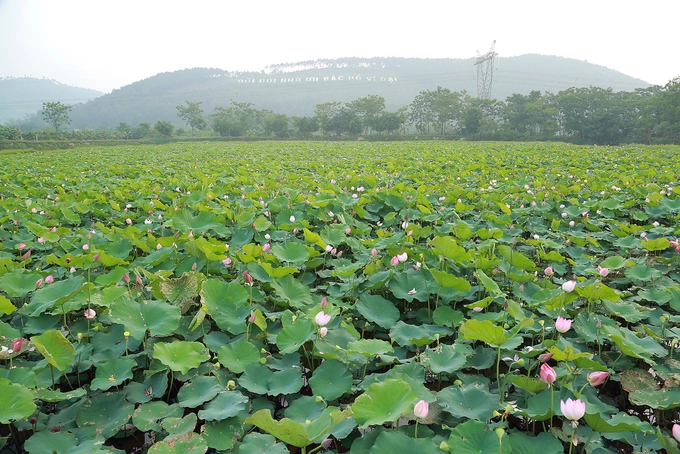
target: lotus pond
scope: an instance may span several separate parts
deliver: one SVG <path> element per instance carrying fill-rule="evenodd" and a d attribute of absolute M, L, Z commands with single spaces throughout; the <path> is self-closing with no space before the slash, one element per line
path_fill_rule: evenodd
<path fill-rule="evenodd" d="M 0 155 L 0 444 L 7 453 L 93 453 L 104 452 L 281 454 L 323 452 L 348 453 L 588 453 L 679 452 L 674 434 L 680 435 L 680 363 L 674 350 L 680 345 L 680 164 L 678 147 L 583 147 L 561 144 L 254 142 L 91 148 L 54 152 L 20 152 Z"/>

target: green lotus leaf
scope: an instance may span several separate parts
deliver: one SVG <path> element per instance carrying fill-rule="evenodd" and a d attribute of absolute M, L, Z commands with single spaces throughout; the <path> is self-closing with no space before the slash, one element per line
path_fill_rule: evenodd
<path fill-rule="evenodd" d="M 124 326 L 126 331 L 130 332 L 131 337 L 142 340 L 147 330 L 151 336 L 166 336 L 172 334 L 179 326 L 181 315 L 179 307 L 157 300 L 146 301 L 138 303 L 126 297 L 122 297 L 110 305 L 111 315 L 111 320 Z"/>
<path fill-rule="evenodd" d="M 374 425 L 380 425 L 386 422 L 391 422 L 395 421 L 403 415 L 413 410 L 417 395 L 404 380 L 388 379 L 381 383 L 376 382 L 370 385 L 365 393 L 356 398 L 352 406 L 353 416 L 356 421 L 364 428 Z"/>
<path fill-rule="evenodd" d="M 480 383 L 472 383 L 466 386 L 462 387 L 449 386 L 437 394 L 437 399 L 439 403 L 445 411 L 458 418 L 462 417 L 484 421 L 491 418 L 493 411 L 497 409 L 499 402 L 498 396 L 492 394 L 488 391 L 488 387 Z"/>
<path fill-rule="evenodd" d="M 161 342 L 154 343 L 153 353 L 153 357 L 161 362 L 172 370 L 180 372 L 185 375 L 190 369 L 198 367 L 201 363 L 210 359 L 210 357 L 205 346 L 201 343 L 197 342 L 176 341 L 171 343 Z"/>
<path fill-rule="evenodd" d="M 491 453 L 510 454 L 512 450 L 507 434 L 503 434 L 502 440 L 496 432 L 489 427 L 486 423 L 481 421 L 471 420 L 457 426 L 452 431 L 448 441 L 450 452 L 466 454 Z"/>
<path fill-rule="evenodd" d="M 92 381 L 91 386 L 91 390 L 100 390 L 104 391 L 121 384 L 125 381 L 133 378 L 133 374 L 132 370 L 137 364 L 135 360 L 130 358 L 113 358 L 99 364 L 97 368 L 95 377 Z"/>
<path fill-rule="evenodd" d="M 239 374 L 243 372 L 248 365 L 252 364 L 259 363 L 260 359 L 260 352 L 258 348 L 243 337 L 233 342 L 226 344 L 219 348 L 218 353 L 218 358 L 221 364 L 229 369 L 232 373 Z"/>
<path fill-rule="evenodd" d="M 80 276 L 76 276 L 64 280 L 56 281 L 52 284 L 44 286 L 36 291 L 33 295 L 30 303 L 26 306 L 25 310 L 29 312 L 31 316 L 35 316 L 45 312 L 55 307 L 63 304 L 72 298 L 78 293 L 82 291 L 89 286 L 84 277 Z"/>
<path fill-rule="evenodd" d="M 339 361 L 327 360 L 317 367 L 309 379 L 309 384 L 314 394 L 319 395 L 329 402 L 337 399 L 350 390 L 353 383 L 353 378 L 351 373 L 347 370 L 346 365 Z"/>
<path fill-rule="evenodd" d="M 148 449 L 148 454 L 202 454 L 206 453 L 208 449 L 208 445 L 201 435 L 191 432 L 175 437 L 170 437 L 156 443 Z"/>
<path fill-rule="evenodd" d="M 359 300 L 355 305 L 355 309 L 367 320 L 374 323 L 383 328 L 388 328 L 394 325 L 400 319 L 400 313 L 393 303 L 378 295 L 371 295 L 366 293 L 361 296 Z"/>
<path fill-rule="evenodd" d="M 132 416 L 132 422 L 140 431 L 150 431 L 148 430 L 160 431 L 161 427 L 159 421 L 169 417 L 182 417 L 183 409 L 176 404 L 170 405 L 162 401 L 154 401 L 139 406 L 134 412 Z"/>
<path fill-rule="evenodd" d="M 34 392 L 19 384 L 10 383 L 4 379 L 0 379 L 0 394 L 3 396 L 0 400 L 0 423 L 7 424 L 13 421 L 26 418 L 32 415 L 35 411 L 37 407 L 34 402 L 36 396 Z"/>
<path fill-rule="evenodd" d="M 134 405 L 125 401 L 124 397 L 124 393 L 116 392 L 111 393 L 104 393 L 96 395 L 86 400 L 77 410 L 75 420 L 78 426 L 85 432 L 89 433 L 92 437 L 101 436 L 108 438 L 120 431 L 130 418 L 134 411 Z"/>
<path fill-rule="evenodd" d="M 255 432 L 251 432 L 245 436 L 242 443 L 238 446 L 239 450 L 239 454 L 290 454 L 290 452 L 284 443 L 278 443 L 274 436 L 267 434 L 262 434 Z"/>
<path fill-rule="evenodd" d="M 41 353 L 50 364 L 62 372 L 71 364 L 75 357 L 76 353 L 75 349 L 68 339 L 58 330 L 47 330 L 43 334 L 31 337 L 31 342 L 35 345 L 36 349 Z"/>
<path fill-rule="evenodd" d="M 245 409 L 249 399 L 239 392 L 231 391 L 226 391 L 220 393 L 211 401 L 204 405 L 204 408 L 198 412 L 198 417 L 206 421 L 221 420 L 236 416 L 241 411 Z"/>
<path fill-rule="evenodd" d="M 278 244 L 274 245 L 271 249 L 272 254 L 281 262 L 287 262 L 300 265 L 307 261 L 310 257 L 310 253 L 305 246 L 299 243 L 289 242 L 282 246 Z"/>
<path fill-rule="evenodd" d="M 181 387 L 177 395 L 177 400 L 180 406 L 190 408 L 195 408 L 212 399 L 225 388 L 220 385 L 217 378 L 213 376 L 198 376 L 187 382 Z"/>

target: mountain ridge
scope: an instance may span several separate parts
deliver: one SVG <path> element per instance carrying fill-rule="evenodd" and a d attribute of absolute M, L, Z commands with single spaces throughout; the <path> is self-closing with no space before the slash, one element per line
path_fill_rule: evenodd
<path fill-rule="evenodd" d="M 434 90 L 439 86 L 455 91 L 466 91 L 475 97 L 477 88 L 475 59 L 376 57 L 372 59 L 349 57 L 340 59 L 321 59 L 271 65 L 260 71 L 230 71 L 217 68 L 194 68 L 162 73 L 146 78 L 74 107 L 71 113 L 72 127 L 114 128 L 121 122 L 132 124 L 165 120 L 181 125 L 175 108 L 186 101 L 201 102 L 205 115 L 211 114 L 216 107 L 229 107 L 231 102 L 252 103 L 254 108 L 300 116 L 312 116 L 317 104 L 328 102 L 347 102 L 371 94 L 384 97 L 386 108 L 391 112 L 408 105 L 420 91 Z M 503 100 L 515 93 L 526 94 L 534 90 L 556 93 L 567 88 L 595 86 L 620 91 L 629 91 L 650 86 L 647 82 L 626 75 L 618 71 L 584 61 L 562 57 L 533 54 L 527 54 L 514 57 L 501 57 L 496 60 L 491 96 Z"/>

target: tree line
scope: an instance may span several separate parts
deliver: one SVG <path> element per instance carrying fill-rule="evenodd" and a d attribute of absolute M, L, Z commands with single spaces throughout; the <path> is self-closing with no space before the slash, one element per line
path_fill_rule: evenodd
<path fill-rule="evenodd" d="M 291 116 L 257 108 L 251 103 L 232 102 L 229 106 L 216 108 L 212 113 L 203 112 L 200 102 L 185 101 L 183 105 L 176 106 L 177 116 L 187 127 L 177 128 L 168 120 L 159 120 L 153 124 L 145 122 L 132 126 L 122 122 L 112 131 L 75 130 L 67 131 L 62 128 L 69 124 L 69 107 L 59 103 L 44 103 L 41 113 L 51 129 L 23 131 L 20 125 L 0 125 L 0 140 L 87 139 L 132 139 L 218 136 L 222 137 L 331 138 L 355 139 L 362 137 L 415 136 L 419 137 L 464 138 L 475 140 L 556 140 L 587 144 L 654 143 L 680 143 L 680 75 L 663 86 L 654 86 L 629 92 L 620 92 L 596 87 L 567 89 L 556 93 L 533 91 L 526 95 L 514 94 L 504 100 L 477 99 L 464 92 L 454 92 L 443 87 L 421 91 L 410 104 L 395 111 L 387 111 L 383 96 L 369 95 L 346 103 L 328 102 L 316 105 L 314 116 Z"/>

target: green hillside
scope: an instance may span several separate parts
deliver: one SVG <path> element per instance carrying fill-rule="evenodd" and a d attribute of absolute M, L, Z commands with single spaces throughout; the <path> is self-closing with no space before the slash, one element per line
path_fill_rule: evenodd
<path fill-rule="evenodd" d="M 21 78 L 0 78 L 0 124 L 13 120 L 20 120 L 29 115 L 33 115 L 42 108 L 43 102 L 50 102 L 59 101 L 66 104 L 84 103 L 103 94 L 99 91 L 65 85 L 53 80 L 23 77 Z"/>
<path fill-rule="evenodd" d="M 232 101 L 253 103 L 255 108 L 299 116 L 313 115 L 316 104 L 335 101 L 346 102 L 374 93 L 385 98 L 387 109 L 392 111 L 409 104 L 420 91 L 436 89 L 438 85 L 454 91 L 465 90 L 475 97 L 477 88 L 475 59 L 346 58 L 335 60 L 323 60 L 274 65 L 261 72 L 233 72 L 212 68 L 197 68 L 159 74 L 132 84 L 74 108 L 71 115 L 73 128 L 113 128 L 121 122 L 132 124 L 162 120 L 180 124 L 175 107 L 185 101 L 200 102 L 205 113 L 210 115 L 216 107 L 228 107 Z M 556 92 L 572 87 L 597 86 L 623 92 L 649 86 L 646 82 L 607 68 L 578 60 L 542 55 L 524 55 L 519 57 L 499 58 L 496 62 L 493 83 L 492 96 L 502 100 L 514 93 L 527 94 L 533 90 Z"/>

